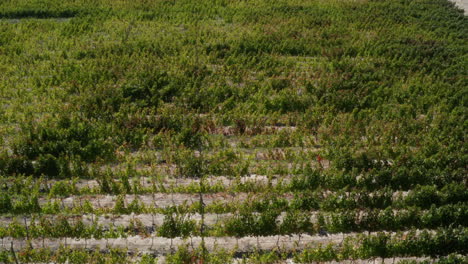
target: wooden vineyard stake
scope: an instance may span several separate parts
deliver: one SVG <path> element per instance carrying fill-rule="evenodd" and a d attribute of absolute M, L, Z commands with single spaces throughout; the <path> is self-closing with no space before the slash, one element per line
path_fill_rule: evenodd
<path fill-rule="evenodd" d="M 16 256 L 13 245 L 13 241 L 11 241 L 11 252 L 15 261 L 16 264 L 19 264 L 19 262 Z"/>

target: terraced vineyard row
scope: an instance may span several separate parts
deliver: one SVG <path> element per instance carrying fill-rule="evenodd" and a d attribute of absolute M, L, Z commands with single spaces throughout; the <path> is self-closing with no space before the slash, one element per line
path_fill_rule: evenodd
<path fill-rule="evenodd" d="M 89 0 L 3 0 L 0 7 L 0 263 L 175 263 L 179 264 L 272 263 L 468 263 L 468 212 L 466 116 L 468 17 L 447 0 L 360 0 L 245 0 L 163 0 L 159 1 Z"/>

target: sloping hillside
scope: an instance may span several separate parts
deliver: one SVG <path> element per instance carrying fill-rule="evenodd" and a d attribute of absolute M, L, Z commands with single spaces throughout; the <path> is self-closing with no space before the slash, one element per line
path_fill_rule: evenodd
<path fill-rule="evenodd" d="M 446 0 L 249 0 L 241 1 L 219 0 L 93 0 L 5 0 L 0 2 L 0 239 L 0 263 L 316 263 L 365 263 L 373 261 L 411 263 L 425 262 L 460 263 L 467 260 L 468 228 L 467 149 L 468 19 L 463 10 Z"/>

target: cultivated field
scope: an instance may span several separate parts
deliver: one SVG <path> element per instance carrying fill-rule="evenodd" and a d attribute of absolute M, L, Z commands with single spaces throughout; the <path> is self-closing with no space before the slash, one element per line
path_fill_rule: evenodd
<path fill-rule="evenodd" d="M 468 263 L 468 154 L 466 141 L 468 94 L 468 20 L 462 9 L 445 0 L 75 0 L 1 0 L 0 13 L 0 263 L 350 263 Z"/>

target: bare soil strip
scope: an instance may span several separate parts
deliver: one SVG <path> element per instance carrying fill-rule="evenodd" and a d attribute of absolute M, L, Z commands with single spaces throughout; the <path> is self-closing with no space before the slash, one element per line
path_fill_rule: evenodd
<path fill-rule="evenodd" d="M 409 257 L 406 257 L 402 258 L 394 258 L 378 259 L 380 258 L 373 259 L 369 259 L 365 260 L 361 259 L 351 260 L 331 261 L 325 262 L 318 262 L 321 264 L 373 264 L 377 263 L 384 264 L 393 264 L 398 263 L 401 261 L 415 261 L 418 263 L 424 261 L 428 261 L 432 260 L 429 258 Z M 296 264 L 293 259 L 288 259 L 283 261 L 277 262 L 274 263 L 276 264 Z M 232 264 L 241 264 L 246 263 L 241 259 L 235 259 Z M 166 264 L 165 260 L 162 256 L 159 260 L 158 258 L 158 264 Z M 247 263 L 254 263 L 256 262 L 251 262 L 247 261 Z"/>
<path fill-rule="evenodd" d="M 40 217 L 50 221 L 55 221 L 61 219 L 65 219 L 71 223 L 79 221 L 83 222 L 83 224 L 88 225 L 97 224 L 105 228 L 111 226 L 109 225 L 127 227 L 131 225 L 131 222 L 138 222 L 144 227 L 148 228 L 162 225 L 164 222 L 165 214 L 144 214 L 114 215 L 110 214 L 102 215 L 86 214 L 84 215 L 41 215 Z M 34 220 L 37 225 L 40 221 L 39 217 L 33 218 L 26 216 L 23 217 L 19 216 L 8 217 L 4 216 L 0 216 L 0 226 L 6 226 L 12 223 L 24 224 L 31 225 L 31 221 Z M 204 215 L 204 224 L 208 226 L 220 223 L 234 216 L 235 215 L 231 213 L 217 214 L 209 213 Z M 185 219 L 200 222 L 201 218 L 200 214 L 196 213 L 192 214 L 187 214 Z M 310 212 L 310 220 L 312 224 L 317 223 L 318 210 L 313 212 Z M 286 215 L 283 211 L 277 218 L 277 222 L 281 224 Z M 365 215 L 366 211 L 362 210 L 358 212 L 360 217 Z M 408 210 L 391 210 L 395 213 L 403 212 Z M 324 218 L 328 220 L 328 216 L 325 213 Z M 428 210 L 422 210 L 423 214 Z"/>
<path fill-rule="evenodd" d="M 220 185 L 226 187 L 231 186 L 236 183 L 261 185 L 270 184 L 274 186 L 280 182 L 284 184 L 290 183 L 293 177 L 292 175 L 286 176 L 274 176 L 270 178 L 268 176 L 252 174 L 252 175 L 235 178 L 224 176 L 211 176 L 207 177 L 203 180 L 204 184 L 212 186 L 215 185 Z M 140 185 L 141 187 L 148 188 L 152 187 L 154 183 L 158 187 L 162 186 L 167 189 L 170 189 L 176 187 L 185 187 L 193 185 L 197 185 L 200 183 L 200 179 L 190 178 L 178 178 L 167 177 L 161 178 L 156 181 L 149 177 L 143 177 L 139 178 L 132 178 L 128 180 L 133 184 L 136 180 Z M 97 180 L 79 180 L 75 185 L 79 190 L 85 188 L 98 188 L 100 185 Z M 54 184 L 54 182 L 50 180 L 50 184 Z M 115 179 L 118 183 L 121 180 Z"/>
<path fill-rule="evenodd" d="M 56 250 L 63 245 L 72 248 L 89 249 L 93 250 L 100 249 L 120 248 L 135 252 L 151 252 L 155 254 L 167 254 L 172 252 L 180 246 L 188 245 L 196 249 L 201 245 L 202 237 L 182 238 L 178 237 L 173 239 L 158 237 L 150 237 L 132 236 L 127 238 L 105 239 L 82 239 L 64 238 L 52 239 L 48 238 L 42 239 L 32 239 L 28 241 L 9 237 L 2 239 L 0 249 L 9 250 L 12 245 L 14 250 L 20 250 L 31 246 L 34 248 L 41 248 L 44 246 L 52 250 Z M 216 249 L 223 248 L 229 251 L 234 251 L 239 253 L 252 252 L 256 250 L 263 250 L 267 251 L 271 250 L 280 249 L 286 251 L 299 250 L 320 245 L 337 244 L 341 244 L 346 237 L 356 237 L 359 233 L 340 234 L 342 233 L 325 236 L 312 236 L 305 234 L 300 235 L 278 236 L 246 237 L 239 238 L 231 237 L 205 237 L 204 240 L 207 250 L 214 252 Z"/>
<path fill-rule="evenodd" d="M 171 206 L 190 205 L 199 202 L 199 194 L 168 193 L 156 193 L 152 195 L 123 195 L 125 206 L 136 200 L 141 204 L 147 206 L 151 206 L 155 208 L 166 208 Z M 39 203 L 41 206 L 51 202 L 57 202 L 62 205 L 70 208 L 78 206 L 82 206 L 85 201 L 89 202 L 94 208 L 112 208 L 114 207 L 119 196 L 111 195 L 88 195 L 84 196 L 73 196 L 62 199 L 54 198 L 50 199 L 46 198 L 39 198 Z M 213 203 L 222 201 L 227 202 L 244 201 L 250 196 L 254 199 L 255 195 L 249 195 L 246 193 L 237 193 L 233 194 L 223 193 L 217 193 L 213 194 L 203 194 L 204 203 L 208 205 Z"/>
<path fill-rule="evenodd" d="M 464 14 L 467 15 L 468 15 L 468 1 L 466 0 L 449 0 L 455 3 L 455 5 L 464 10 Z"/>
<path fill-rule="evenodd" d="M 101 216 L 91 214 L 81 215 L 66 216 L 54 215 L 40 216 L 46 219 L 52 221 L 63 217 L 73 224 L 73 221 L 82 221 L 86 225 L 90 225 L 94 223 L 104 227 L 107 227 L 111 225 L 128 227 L 132 221 L 141 223 L 145 227 L 159 226 L 163 224 L 165 215 L 161 214 L 117 215 L 105 215 Z M 32 218 L 28 217 L 0 217 L 0 225 L 8 225 L 11 223 L 16 222 L 23 225 L 25 220 L 28 226 L 31 224 Z M 213 225 L 222 220 L 232 216 L 232 214 L 204 214 L 204 223 L 207 225 Z M 193 220 L 199 222 L 202 217 L 198 214 L 188 214 L 186 220 Z M 36 217 L 35 222 L 36 224 L 40 222 Z"/>

